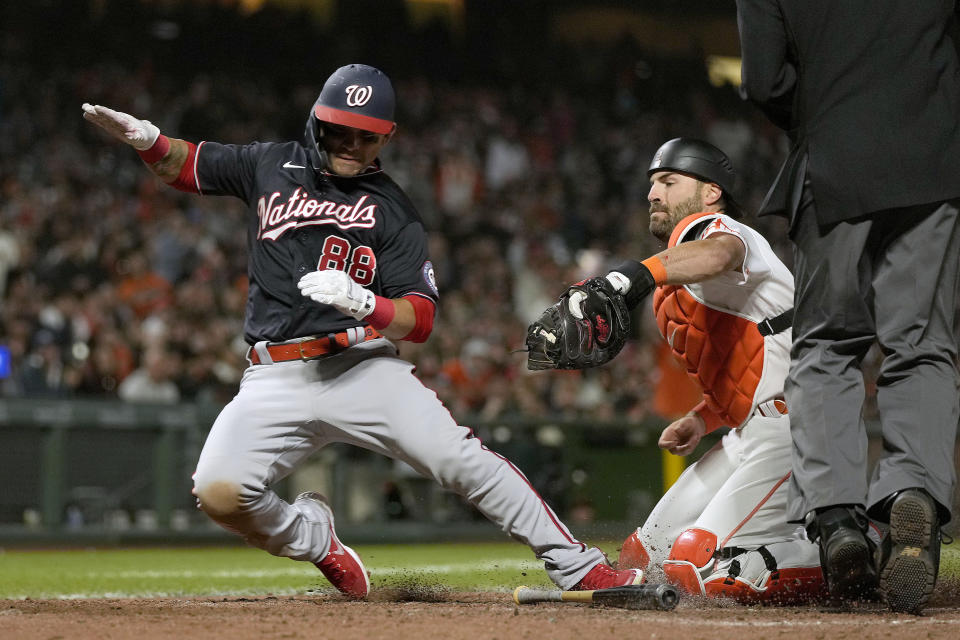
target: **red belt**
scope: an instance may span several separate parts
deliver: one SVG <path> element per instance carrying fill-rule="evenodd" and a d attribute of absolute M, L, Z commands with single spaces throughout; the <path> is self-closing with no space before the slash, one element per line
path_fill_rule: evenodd
<path fill-rule="evenodd" d="M 354 345 L 370 340 L 383 337 L 377 330 L 369 326 L 349 329 L 338 333 L 316 338 L 306 338 L 297 342 L 274 344 L 267 344 L 266 349 L 273 361 L 278 362 L 297 360 L 309 360 L 340 351 Z M 248 358 L 252 364 L 261 364 L 262 362 L 255 348 L 251 347 Z"/>

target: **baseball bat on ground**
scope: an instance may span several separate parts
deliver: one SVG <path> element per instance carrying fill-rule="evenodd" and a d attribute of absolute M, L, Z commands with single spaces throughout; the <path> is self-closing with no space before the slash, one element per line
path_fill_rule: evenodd
<path fill-rule="evenodd" d="M 673 610 L 679 600 L 679 592 L 670 584 L 643 584 L 587 591 L 568 591 L 533 589 L 525 586 L 518 586 L 512 595 L 516 604 L 529 604 L 543 602 L 570 602 L 592 604 L 631 609 L 646 609 Z"/>

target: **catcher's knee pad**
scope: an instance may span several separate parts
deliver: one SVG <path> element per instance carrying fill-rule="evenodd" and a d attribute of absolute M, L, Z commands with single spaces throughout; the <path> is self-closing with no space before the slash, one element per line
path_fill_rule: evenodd
<path fill-rule="evenodd" d="M 622 546 L 617 565 L 619 569 L 626 569 L 633 568 L 646 569 L 650 561 L 650 557 L 641 540 L 639 535 L 639 531 L 634 531 L 624 542 Z"/>
<path fill-rule="evenodd" d="M 704 529 L 687 529 L 680 534 L 672 546 L 669 558 L 663 564 L 663 569 L 668 581 L 690 594 L 699 595 L 705 594 L 702 571 L 709 571 L 714 562 L 718 539 L 716 535 Z"/>

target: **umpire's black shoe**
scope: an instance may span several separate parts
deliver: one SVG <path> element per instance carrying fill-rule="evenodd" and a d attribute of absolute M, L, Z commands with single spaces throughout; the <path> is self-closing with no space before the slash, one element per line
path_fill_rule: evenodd
<path fill-rule="evenodd" d="M 816 514 L 813 521 L 807 527 L 811 538 L 819 542 L 821 564 L 830 594 L 834 598 L 849 600 L 869 599 L 875 595 L 878 582 L 873 547 L 867 539 L 864 532 L 867 521 L 865 516 L 860 516 L 850 507 L 839 506 L 826 509 Z"/>
<path fill-rule="evenodd" d="M 926 492 L 920 489 L 908 489 L 896 494 L 890 507 L 890 527 L 880 555 L 880 591 L 892 611 L 919 614 L 928 600 L 934 588 L 938 573 L 940 552 L 940 530 L 936 504 Z"/>

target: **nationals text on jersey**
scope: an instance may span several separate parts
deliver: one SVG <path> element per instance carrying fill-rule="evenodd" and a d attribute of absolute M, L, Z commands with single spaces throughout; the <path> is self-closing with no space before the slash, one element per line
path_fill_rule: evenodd
<path fill-rule="evenodd" d="M 288 230 L 295 227 L 323 224 L 334 224 L 342 229 L 353 228 L 372 228 L 375 224 L 376 203 L 364 206 L 370 196 L 364 195 L 353 205 L 326 200 L 322 201 L 310 197 L 307 192 L 298 187 L 286 201 L 281 200 L 279 204 L 275 204 L 281 195 L 278 191 L 271 194 L 268 202 L 265 195 L 260 197 L 257 204 L 257 211 L 260 222 L 259 238 L 264 239 L 275 240 Z"/>

